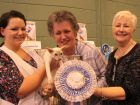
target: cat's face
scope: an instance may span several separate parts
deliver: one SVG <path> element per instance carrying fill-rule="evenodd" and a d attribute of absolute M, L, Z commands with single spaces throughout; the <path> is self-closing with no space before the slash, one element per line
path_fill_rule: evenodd
<path fill-rule="evenodd" d="M 50 48 L 52 49 L 48 48 L 48 49 L 54 59 L 60 61 L 62 59 L 63 53 L 62 49 L 57 47 L 55 48 Z"/>

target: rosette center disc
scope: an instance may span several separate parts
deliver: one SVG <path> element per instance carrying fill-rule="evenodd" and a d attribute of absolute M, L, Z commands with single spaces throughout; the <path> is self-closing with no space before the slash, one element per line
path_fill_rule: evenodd
<path fill-rule="evenodd" d="M 73 89 L 79 89 L 83 87 L 85 83 L 85 79 L 83 74 L 78 71 L 73 71 L 69 73 L 66 79 L 66 82 L 69 87 Z"/>

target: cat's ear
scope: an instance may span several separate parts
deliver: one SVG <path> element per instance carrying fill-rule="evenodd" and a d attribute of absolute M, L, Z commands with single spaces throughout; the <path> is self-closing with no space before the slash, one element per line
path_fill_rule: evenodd
<path fill-rule="evenodd" d="M 47 49 L 51 54 L 53 51 L 53 49 L 51 48 L 47 48 Z"/>
<path fill-rule="evenodd" d="M 62 50 L 66 47 L 64 46 L 60 47 L 60 49 Z"/>

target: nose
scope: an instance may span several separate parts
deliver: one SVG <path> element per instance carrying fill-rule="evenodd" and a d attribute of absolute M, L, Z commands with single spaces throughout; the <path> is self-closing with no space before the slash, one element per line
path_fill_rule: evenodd
<path fill-rule="evenodd" d="M 18 34 L 22 34 L 23 33 L 21 29 L 19 29 L 18 32 Z"/>
<path fill-rule="evenodd" d="M 61 33 L 61 39 L 65 39 L 66 38 L 66 34 L 65 33 Z"/>
<path fill-rule="evenodd" d="M 25 30 L 19 29 L 18 32 L 19 35 L 25 34 Z"/>
<path fill-rule="evenodd" d="M 21 29 L 19 29 L 18 32 L 18 34 L 22 34 L 26 32 L 25 31 Z"/>
<path fill-rule="evenodd" d="M 124 29 L 123 25 L 121 25 L 120 30 L 121 31 L 125 30 Z"/>

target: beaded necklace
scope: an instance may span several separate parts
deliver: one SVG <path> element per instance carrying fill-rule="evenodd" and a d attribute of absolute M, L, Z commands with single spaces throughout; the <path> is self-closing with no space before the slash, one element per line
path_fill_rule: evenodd
<path fill-rule="evenodd" d="M 116 51 L 114 56 L 116 60 L 113 70 L 112 80 L 114 83 L 116 72 L 116 67 L 119 59 L 129 53 L 132 48 L 136 45 L 136 42 L 134 40 L 130 40 L 130 41 L 127 46 L 127 47 L 122 50 L 123 49 L 117 49 L 117 51 Z"/>

